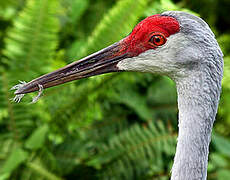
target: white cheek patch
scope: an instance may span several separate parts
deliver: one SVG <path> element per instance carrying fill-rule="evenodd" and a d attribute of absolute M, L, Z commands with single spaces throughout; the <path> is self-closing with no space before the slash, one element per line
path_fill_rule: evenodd
<path fill-rule="evenodd" d="M 162 46 L 155 49 L 148 50 L 135 57 L 125 59 L 121 61 L 117 64 L 118 69 L 120 70 L 135 71 L 146 72 L 155 73 L 159 73 L 164 74 L 173 70 L 177 56 L 179 51 L 183 51 L 188 44 L 188 40 L 184 37 L 182 33 L 177 33 L 167 38 L 167 42 Z"/>

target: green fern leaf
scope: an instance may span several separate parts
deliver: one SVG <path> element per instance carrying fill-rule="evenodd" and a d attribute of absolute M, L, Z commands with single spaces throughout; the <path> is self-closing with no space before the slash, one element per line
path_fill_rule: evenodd
<path fill-rule="evenodd" d="M 35 120 L 39 119 L 41 115 L 36 109 L 40 105 L 29 105 L 24 103 L 18 104 L 11 102 L 12 95 L 9 91 L 12 86 L 18 82 L 18 80 L 26 79 L 28 80 L 49 70 L 46 66 L 50 64 L 49 60 L 51 60 L 54 54 L 57 44 L 57 34 L 59 27 L 59 23 L 56 16 L 59 8 L 59 1 L 55 0 L 28 0 L 25 7 L 13 22 L 13 27 L 10 28 L 5 39 L 5 48 L 3 51 L 4 57 L 0 58 L 2 64 L 0 72 L 1 76 L 0 77 L 0 106 L 1 112 L 7 112 L 2 115 L 0 119 L 1 139 L 1 144 L 6 145 L 10 137 L 13 140 L 6 146 L 0 146 L 0 152 L 4 152 L 3 156 L 0 160 L 0 164 L 4 164 L 5 162 L 9 162 L 12 160 L 7 155 L 11 153 L 15 146 L 21 148 L 23 145 L 23 141 L 36 127 Z M 19 164 L 23 161 L 19 159 Z M 26 157 L 22 160 L 25 161 Z"/>
<path fill-rule="evenodd" d="M 162 169 L 164 168 L 163 158 L 165 155 L 172 156 L 175 152 L 171 149 L 175 149 L 176 139 L 176 134 L 168 131 L 166 127 L 160 121 L 156 123 L 149 123 L 147 127 L 141 126 L 137 124 L 130 128 L 122 132 L 117 136 L 112 137 L 109 141 L 108 145 L 101 146 L 100 150 L 99 148 L 100 153 L 88 161 L 87 165 L 97 168 L 101 169 L 102 173 L 102 179 L 115 177 L 118 179 L 121 177 L 127 176 L 127 179 L 131 179 L 135 178 L 142 177 L 147 174 L 148 170 L 152 169 L 152 174 L 162 173 Z M 129 172 L 129 175 L 126 174 Z"/>
<path fill-rule="evenodd" d="M 129 33 L 142 15 L 147 5 L 148 0 L 139 0 L 135 1 L 131 0 L 120 0 L 104 17 L 101 21 L 97 26 L 90 37 L 88 38 L 87 42 L 78 55 L 78 57 L 82 57 L 94 52 L 107 46 L 123 38 Z"/>
<path fill-rule="evenodd" d="M 57 34 L 59 27 L 58 19 L 56 17 L 58 8 L 58 4 L 56 0 L 43 0 L 33 1 L 29 0 L 24 10 L 20 13 L 18 17 L 14 22 L 14 27 L 9 30 L 7 39 L 5 39 L 6 47 L 3 54 L 8 58 L 3 61 L 8 64 L 12 72 L 13 70 L 18 72 L 16 79 L 23 78 L 28 80 L 37 75 L 48 71 L 50 69 L 46 69 L 47 65 L 49 65 L 57 45 Z"/>

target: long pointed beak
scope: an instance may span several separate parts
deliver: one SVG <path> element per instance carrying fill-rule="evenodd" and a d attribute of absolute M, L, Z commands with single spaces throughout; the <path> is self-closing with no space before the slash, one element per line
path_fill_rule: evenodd
<path fill-rule="evenodd" d="M 36 91 L 39 89 L 39 86 L 42 86 L 43 88 L 47 88 L 75 80 L 84 78 L 101 74 L 112 72 L 117 72 L 119 71 L 116 65 L 120 61 L 126 58 L 131 57 L 128 52 L 127 54 L 126 52 L 126 48 L 127 49 L 122 42 L 122 41 L 119 42 L 114 44 L 104 49 L 93 54 L 78 61 L 72 63 L 60 69 L 37 78 L 25 84 L 14 92 L 16 95 L 20 94 L 24 94 Z"/>

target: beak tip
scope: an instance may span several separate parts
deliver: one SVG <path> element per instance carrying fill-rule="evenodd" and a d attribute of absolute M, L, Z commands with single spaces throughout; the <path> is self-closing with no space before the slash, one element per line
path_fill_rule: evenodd
<path fill-rule="evenodd" d="M 23 88 L 27 83 L 24 81 L 19 81 L 20 83 L 12 87 L 10 90 L 15 90 L 14 94 L 16 95 L 23 94 L 24 88 Z"/>
<path fill-rule="evenodd" d="M 20 89 L 16 90 L 14 93 L 15 95 L 22 94 L 22 91 L 21 93 Z"/>

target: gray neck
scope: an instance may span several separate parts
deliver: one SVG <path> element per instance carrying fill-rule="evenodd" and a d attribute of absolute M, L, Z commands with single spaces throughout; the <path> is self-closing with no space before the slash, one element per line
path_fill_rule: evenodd
<path fill-rule="evenodd" d="M 200 68 L 204 70 L 201 72 L 197 71 L 191 72 L 190 76 L 182 78 L 176 81 L 178 97 L 179 119 L 179 130 L 178 141 L 176 150 L 176 154 L 174 160 L 171 179 L 174 180 L 202 180 L 206 179 L 207 175 L 207 170 L 209 147 L 210 142 L 211 138 L 211 133 L 217 110 L 218 104 L 221 88 L 222 70 L 218 73 L 212 69 L 206 68 Z"/>

